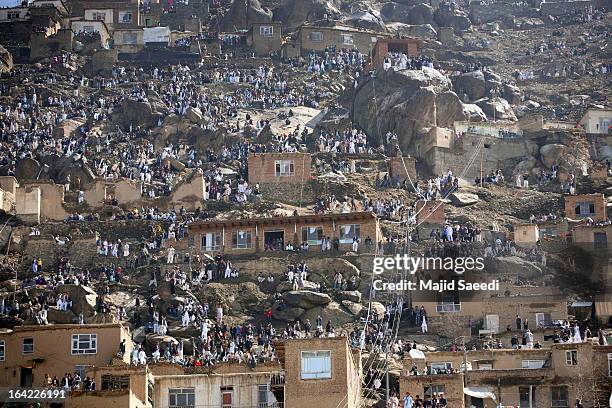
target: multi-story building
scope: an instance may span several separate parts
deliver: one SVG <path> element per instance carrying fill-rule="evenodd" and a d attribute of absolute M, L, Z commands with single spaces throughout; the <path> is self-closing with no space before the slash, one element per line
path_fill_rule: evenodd
<path fill-rule="evenodd" d="M 119 345 L 122 340 L 126 340 L 126 353 L 122 358 L 125 362 L 129 362 L 129 354 L 133 346 L 130 333 L 126 327 L 120 324 L 89 324 L 85 325 L 63 324 L 38 326 L 18 326 L 13 329 L 0 332 L 0 384 L 7 386 L 20 386 L 25 387 L 42 386 L 46 374 L 60 378 L 66 373 L 79 372 L 83 378 L 88 367 L 107 365 L 116 357 Z"/>
<path fill-rule="evenodd" d="M 430 398 L 436 394 L 443 393 L 450 406 L 455 407 L 473 406 L 477 407 L 494 406 L 535 408 L 540 407 L 567 408 L 573 407 L 576 399 L 581 399 L 584 407 L 605 406 L 609 397 L 612 380 L 612 346 L 600 346 L 591 342 L 570 344 L 555 344 L 546 349 L 497 349 L 460 352 L 433 352 L 425 354 L 425 360 L 406 360 L 400 379 L 400 395 L 410 392 L 413 397 Z M 414 375 L 413 365 L 417 368 L 419 375 Z"/>
<path fill-rule="evenodd" d="M 578 220 L 589 218 L 595 221 L 607 221 L 606 201 L 603 194 L 599 193 L 592 194 L 572 195 L 565 196 L 565 216 L 568 218 Z"/>
<path fill-rule="evenodd" d="M 248 181 L 253 184 L 256 183 L 304 183 L 308 182 L 311 176 L 311 155 L 308 153 L 253 153 L 248 155 Z"/>

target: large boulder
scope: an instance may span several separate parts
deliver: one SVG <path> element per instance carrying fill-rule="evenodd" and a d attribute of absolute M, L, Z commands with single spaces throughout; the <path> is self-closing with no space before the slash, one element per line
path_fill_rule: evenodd
<path fill-rule="evenodd" d="M 185 114 L 185 118 L 195 123 L 199 123 L 202 121 L 203 117 L 201 110 L 197 108 L 190 107 Z"/>
<path fill-rule="evenodd" d="M 78 315 L 81 313 L 86 317 L 93 315 L 96 305 L 97 293 L 91 287 L 80 285 L 61 285 L 56 288 L 57 293 L 67 293 L 72 303 L 71 311 Z"/>
<path fill-rule="evenodd" d="M 458 75 L 453 78 L 453 83 L 456 91 L 459 95 L 466 94 L 470 100 L 477 100 L 483 98 L 486 94 L 485 76 L 481 70 L 476 71 L 465 73 Z"/>
<path fill-rule="evenodd" d="M 475 204 L 479 201 L 478 195 L 470 193 L 466 193 L 456 192 L 457 193 L 452 193 L 449 197 L 453 205 L 458 206 L 467 206 Z"/>
<path fill-rule="evenodd" d="M 433 17 L 436 24 L 441 27 L 451 27 L 459 31 L 465 31 L 471 29 L 471 22 L 467 15 L 461 11 L 455 9 L 451 9 L 447 7 L 439 7 L 434 13 Z"/>
<path fill-rule="evenodd" d="M 39 174 L 41 169 L 41 165 L 37 160 L 27 157 L 22 159 L 17 163 L 15 171 L 15 176 L 19 182 L 20 181 L 31 180 L 36 179 Z"/>
<path fill-rule="evenodd" d="M 519 104 L 522 100 L 523 94 L 520 89 L 516 86 L 509 84 L 504 84 L 502 94 L 503 98 L 507 100 L 510 104 L 515 105 Z"/>
<path fill-rule="evenodd" d="M 330 320 L 334 326 L 342 325 L 354 321 L 354 316 L 350 313 L 346 311 L 336 302 L 332 302 L 324 306 L 320 306 L 312 308 L 306 311 L 300 318 L 301 321 L 308 319 L 312 322 L 316 321 L 317 316 L 320 315 L 324 320 L 324 326 Z"/>
<path fill-rule="evenodd" d="M 558 163 L 558 161 L 563 154 L 567 151 L 568 147 L 562 144 L 548 144 L 540 147 L 540 155 L 542 163 L 549 168 Z"/>
<path fill-rule="evenodd" d="M 333 18 L 341 15 L 338 5 L 339 1 L 335 0 L 283 0 L 281 6 L 275 10 L 274 15 L 275 20 L 282 21 L 289 30 L 296 28 L 305 23 L 303 22 L 320 20 L 326 15 Z"/>
<path fill-rule="evenodd" d="M 352 14 L 346 19 L 345 18 L 345 22 L 355 27 L 365 29 L 371 30 L 379 32 L 387 32 L 387 29 L 384 22 L 379 13 L 372 10 L 368 10 L 366 11 L 357 11 Z"/>
<path fill-rule="evenodd" d="M 434 10 L 429 4 L 422 3 L 415 6 L 410 9 L 406 16 L 405 21 L 399 20 L 400 22 L 404 22 L 408 24 L 416 25 L 427 24 L 434 25 Z"/>
<path fill-rule="evenodd" d="M 385 306 L 382 303 L 378 302 L 371 302 L 370 306 L 371 310 L 371 313 L 376 313 L 376 314 L 379 318 L 383 318 L 385 314 L 386 310 Z"/>
<path fill-rule="evenodd" d="M 128 129 L 130 125 L 134 127 L 141 126 L 149 126 L 153 125 L 153 112 L 151 104 L 148 102 L 143 102 L 131 99 L 124 99 L 115 112 L 118 116 L 118 120 L 124 129 Z"/>
<path fill-rule="evenodd" d="M 245 29 L 249 28 L 249 25 L 255 23 L 263 23 L 272 21 L 272 11 L 263 8 L 258 0 L 234 0 L 228 12 L 224 14 L 220 22 L 220 30 L 224 32 L 233 32 L 237 29 Z"/>
<path fill-rule="evenodd" d="M 470 122 L 482 122 L 487 121 L 487 117 L 483 111 L 478 105 L 474 104 L 463 104 L 464 112 L 468 117 Z"/>
<path fill-rule="evenodd" d="M 357 316 L 363 311 L 364 307 L 361 303 L 358 303 L 347 300 L 342 300 L 341 303 L 350 313 L 356 316 Z"/>
<path fill-rule="evenodd" d="M 78 118 L 76 119 L 67 119 L 61 122 L 53 131 L 53 137 L 57 139 L 61 139 L 61 138 L 73 136 L 77 136 L 80 127 L 85 124 L 85 120 Z"/>
<path fill-rule="evenodd" d="M 389 131 L 394 132 L 398 135 L 400 147 L 406 150 L 410 147 L 415 137 L 425 133 L 427 129 L 437 125 L 439 119 L 448 124 L 461 120 L 467 120 L 469 116 L 456 96 L 452 93 L 450 80 L 435 69 L 423 68 L 423 70 L 409 70 L 397 71 L 391 69 L 378 75 L 357 88 L 353 106 L 352 115 L 361 127 L 365 129 L 370 136 L 372 145 L 377 146 L 383 143 L 384 135 Z"/>
<path fill-rule="evenodd" d="M 272 310 L 274 319 L 285 321 L 293 321 L 300 317 L 305 311 L 305 309 L 298 307 L 287 307 L 283 308 L 273 308 Z"/>
<path fill-rule="evenodd" d="M 292 282 L 287 281 L 283 281 L 278 284 L 276 288 L 276 291 L 281 293 L 286 292 L 292 291 L 293 290 L 293 286 Z M 303 290 L 316 291 L 317 289 L 317 284 L 313 282 L 309 281 L 304 281 L 303 284 Z"/>
<path fill-rule="evenodd" d="M 13 68 L 13 60 L 12 55 L 5 47 L 0 45 L 0 73 L 5 73 L 11 71 Z"/>
<path fill-rule="evenodd" d="M 496 97 L 489 99 L 482 99 L 476 102 L 476 103 L 483 111 L 489 119 L 498 120 L 512 121 L 516 121 L 517 118 L 512 108 L 508 102 L 504 99 L 500 97 Z"/>
<path fill-rule="evenodd" d="M 361 292 L 357 291 L 340 291 L 337 293 L 337 297 L 341 300 L 347 300 L 353 302 L 361 302 L 362 295 Z"/>
<path fill-rule="evenodd" d="M 431 24 L 412 25 L 401 23 L 390 23 L 386 25 L 388 30 L 396 35 L 403 36 L 414 37 L 424 39 L 437 39 L 437 33 Z"/>
<path fill-rule="evenodd" d="M 318 306 L 329 304 L 332 300 L 330 296 L 326 294 L 307 290 L 303 290 L 299 291 L 293 291 L 285 292 L 282 296 L 286 303 L 292 306 L 297 307 L 308 309 Z"/>

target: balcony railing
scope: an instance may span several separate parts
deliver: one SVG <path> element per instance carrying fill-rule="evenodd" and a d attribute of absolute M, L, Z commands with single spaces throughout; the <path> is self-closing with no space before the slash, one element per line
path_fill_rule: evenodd
<path fill-rule="evenodd" d="M 438 313 L 459 312 L 461 309 L 461 303 L 438 303 L 436 306 L 436 310 Z"/>

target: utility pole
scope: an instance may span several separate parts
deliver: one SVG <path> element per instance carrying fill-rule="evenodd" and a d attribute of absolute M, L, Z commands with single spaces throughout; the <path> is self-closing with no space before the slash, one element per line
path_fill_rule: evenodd
<path fill-rule="evenodd" d="M 484 146 L 484 140 L 481 148 L 480 163 L 480 186 L 482 189 L 483 185 L 483 164 Z"/>
<path fill-rule="evenodd" d="M 386 358 L 386 369 L 385 373 L 386 389 L 386 401 L 388 404 L 390 397 L 389 376 L 389 372 L 388 353 L 388 349 L 389 345 L 387 345 Z"/>
<path fill-rule="evenodd" d="M 463 382 L 464 388 L 466 387 L 467 383 L 467 353 L 465 341 L 465 336 L 462 336 L 463 358 L 464 374 L 463 378 Z"/>

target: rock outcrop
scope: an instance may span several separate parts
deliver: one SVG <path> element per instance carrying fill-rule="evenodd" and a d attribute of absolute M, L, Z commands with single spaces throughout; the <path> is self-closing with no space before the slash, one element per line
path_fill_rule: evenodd
<path fill-rule="evenodd" d="M 220 30 L 223 32 L 233 32 L 237 29 L 248 29 L 250 24 L 255 23 L 268 22 L 272 21 L 272 12 L 263 8 L 258 0 L 234 0 L 228 12 L 223 17 L 220 22 Z"/>

